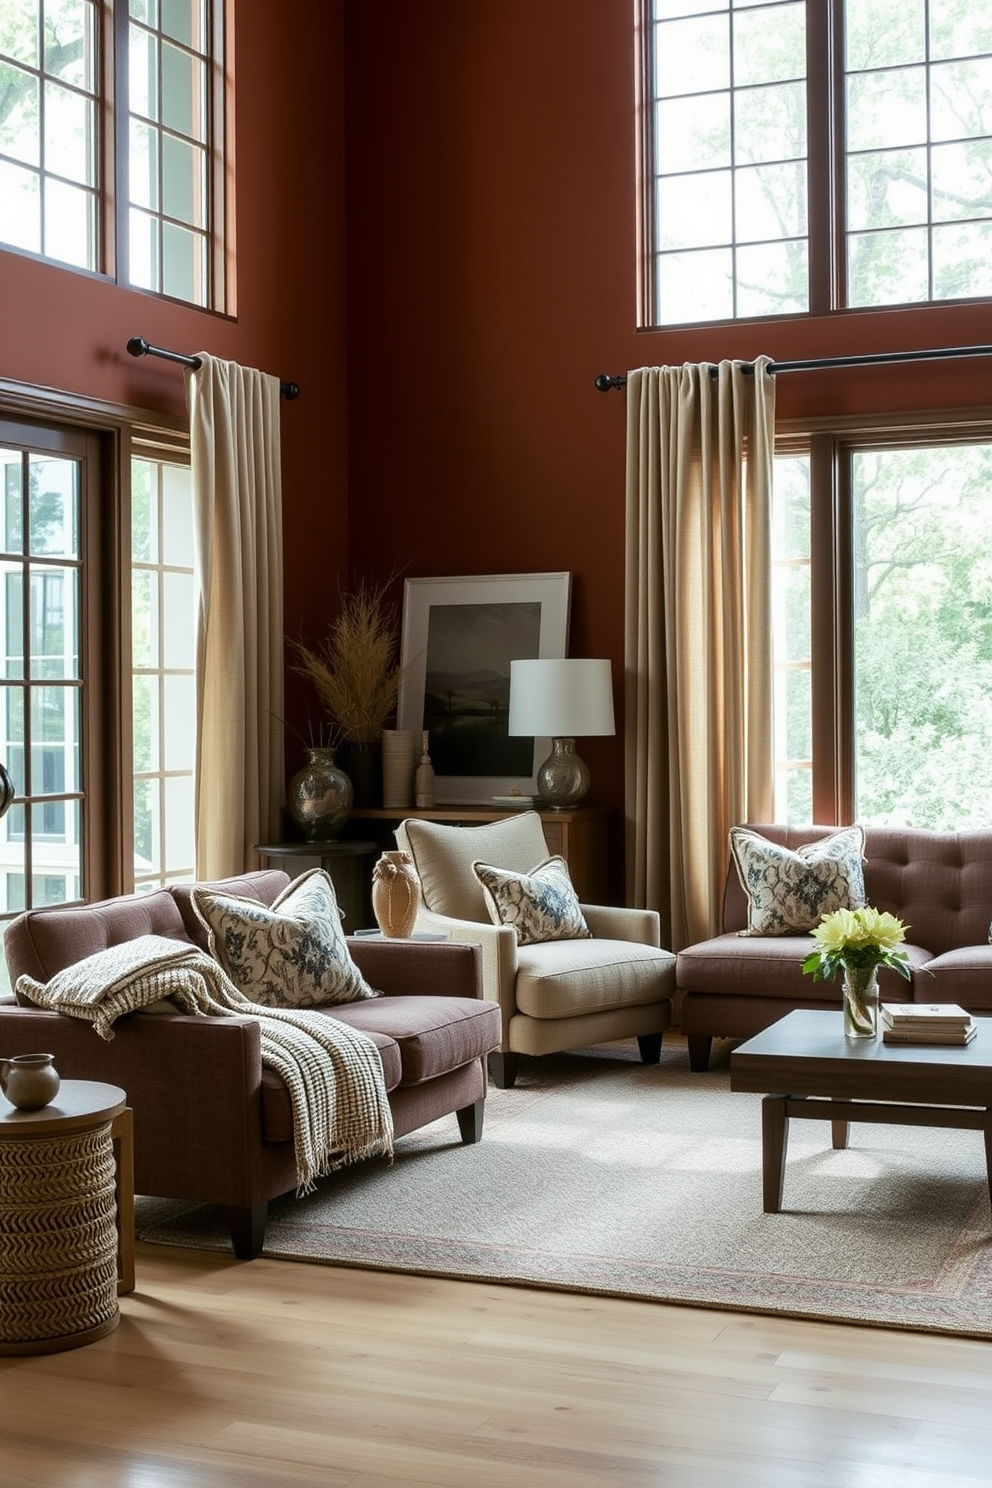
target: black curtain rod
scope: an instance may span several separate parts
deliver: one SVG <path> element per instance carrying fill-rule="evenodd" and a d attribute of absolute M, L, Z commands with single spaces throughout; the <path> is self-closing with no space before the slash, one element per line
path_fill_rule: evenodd
<path fill-rule="evenodd" d="M 815 359 L 769 362 L 768 371 L 774 373 L 843 367 L 876 365 L 957 357 L 983 356 L 992 354 L 992 346 L 972 346 L 966 347 L 938 348 L 926 350 L 845 356 Z M 595 387 L 602 392 L 626 388 L 627 374 L 601 374 L 595 378 Z M 746 373 L 753 372 L 753 366 L 745 363 L 743 369 Z M 711 369 L 711 376 L 717 376 L 717 369 L 715 365 Z"/>
<path fill-rule="evenodd" d="M 149 355 L 181 364 L 195 370 L 199 369 L 201 362 L 199 357 L 175 352 L 150 345 L 144 338 L 136 336 L 129 339 L 126 345 L 127 352 L 135 357 Z M 299 385 L 291 382 L 280 382 L 281 395 L 289 401 L 296 399 L 300 392 Z"/>

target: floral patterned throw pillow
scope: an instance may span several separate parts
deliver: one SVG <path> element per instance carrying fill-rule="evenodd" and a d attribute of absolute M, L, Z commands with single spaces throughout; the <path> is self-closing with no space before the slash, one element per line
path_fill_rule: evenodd
<path fill-rule="evenodd" d="M 379 996 L 367 983 L 352 959 L 343 931 L 333 883 L 325 870 L 314 867 L 293 880 L 271 906 L 202 885 L 192 888 L 191 903 L 209 935 L 209 951 L 244 995 L 261 1006 L 301 1008 L 339 1004 Z"/>
<path fill-rule="evenodd" d="M 473 870 L 482 887 L 492 922 L 497 925 L 509 925 L 514 928 L 519 946 L 565 939 L 590 938 L 591 934 L 584 917 L 564 860 L 559 856 L 552 856 L 525 875 L 478 862 L 473 862 Z"/>
<path fill-rule="evenodd" d="M 800 934 L 812 930 L 823 916 L 840 908 L 857 909 L 866 903 L 863 867 L 865 835 L 863 826 L 852 825 L 818 841 L 793 849 L 771 842 L 747 827 L 733 827 L 730 831 L 730 847 L 748 902 L 748 924 L 743 936 Z"/>

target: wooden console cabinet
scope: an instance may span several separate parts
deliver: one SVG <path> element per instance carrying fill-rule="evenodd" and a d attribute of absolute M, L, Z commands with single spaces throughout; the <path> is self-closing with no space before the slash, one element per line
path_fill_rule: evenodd
<path fill-rule="evenodd" d="M 569 810 L 539 810 L 549 854 L 559 854 L 566 862 L 578 896 L 583 902 L 608 904 L 619 902 L 611 889 L 610 829 L 613 812 L 609 807 L 579 807 Z M 395 848 L 394 828 L 408 816 L 430 821 L 469 826 L 491 823 L 507 816 L 507 811 L 472 804 L 450 804 L 441 808 L 400 810 L 380 808 L 355 808 L 349 820 L 363 836 L 376 836 L 384 849 Z"/>

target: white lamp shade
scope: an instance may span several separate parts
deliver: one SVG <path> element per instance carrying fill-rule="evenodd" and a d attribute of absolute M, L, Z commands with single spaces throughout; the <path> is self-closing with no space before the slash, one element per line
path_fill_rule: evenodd
<path fill-rule="evenodd" d="M 508 735 L 530 735 L 538 737 L 580 737 L 613 735 L 615 731 L 611 663 L 608 659 L 525 659 L 511 660 Z"/>

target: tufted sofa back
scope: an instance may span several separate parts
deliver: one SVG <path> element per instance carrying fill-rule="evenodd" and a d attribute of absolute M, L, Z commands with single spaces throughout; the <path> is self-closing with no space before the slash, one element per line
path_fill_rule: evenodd
<path fill-rule="evenodd" d="M 24 912 L 8 925 L 3 939 L 11 986 L 24 974 L 45 983 L 60 970 L 98 952 L 145 935 L 156 935 L 206 946 L 206 936 L 190 904 L 190 885 L 176 885 L 144 894 L 133 894 L 84 905 L 48 906 Z M 223 881 L 230 892 L 271 904 L 290 880 L 286 874 L 278 870 L 261 870 Z"/>
<path fill-rule="evenodd" d="M 907 927 L 907 942 L 939 955 L 953 948 L 987 943 L 992 921 L 992 832 L 941 832 L 919 829 L 866 827 L 865 884 L 867 903 L 898 916 Z M 838 827 L 747 823 L 750 828 L 770 840 L 792 849 L 833 834 Z M 726 932 L 741 930 L 748 924 L 746 898 L 731 856 L 725 888 L 723 926 Z"/>

